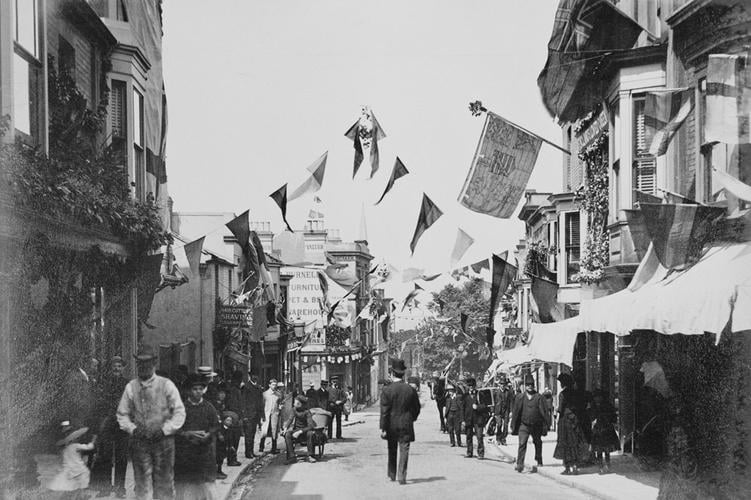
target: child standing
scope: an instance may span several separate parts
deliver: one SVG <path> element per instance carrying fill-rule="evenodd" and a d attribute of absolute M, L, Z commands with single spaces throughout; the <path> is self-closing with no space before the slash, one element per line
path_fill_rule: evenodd
<path fill-rule="evenodd" d="M 69 421 L 63 421 L 62 426 L 64 437 L 56 443 L 61 449 L 62 469 L 58 472 L 47 486 L 50 490 L 70 492 L 68 498 L 74 499 L 87 497 L 83 491 L 88 488 L 90 479 L 90 472 L 83 459 L 82 453 L 94 450 L 96 435 L 90 443 L 84 444 L 77 441 L 88 432 L 87 426 L 73 431 Z"/>
<path fill-rule="evenodd" d="M 595 453 L 599 464 L 599 470 L 600 474 L 605 474 L 610 472 L 610 452 L 620 450 L 620 443 L 615 429 L 616 419 L 616 410 L 609 401 L 607 393 L 602 390 L 596 390 L 593 394 L 593 399 L 591 407 L 593 420 L 592 427 L 592 449 Z M 604 465 L 603 462 L 603 453 L 604 455 Z"/>

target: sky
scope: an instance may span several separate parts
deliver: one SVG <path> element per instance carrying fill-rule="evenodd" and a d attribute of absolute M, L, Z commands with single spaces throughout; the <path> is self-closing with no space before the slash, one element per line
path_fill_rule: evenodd
<path fill-rule="evenodd" d="M 435 272 L 446 271 L 459 226 L 476 240 L 459 265 L 475 262 L 513 247 L 524 234 L 524 225 L 516 216 L 503 220 L 475 213 L 456 202 L 477 146 L 485 118 L 471 116 L 467 103 L 479 99 L 490 110 L 559 144 L 562 132 L 542 106 L 536 79 L 545 62 L 557 0 L 512 1 L 382 0 L 370 4 L 341 0 L 296 1 L 224 0 L 166 0 L 164 6 L 164 76 L 169 108 L 167 155 L 169 190 L 177 212 L 242 212 L 249 208 L 252 221 L 271 221 L 273 230 L 282 231 L 281 213 L 269 195 L 287 181 L 291 190 L 306 178 L 306 168 L 327 150 L 328 162 L 318 207 L 310 197 L 289 203 L 289 219 L 294 229 L 302 228 L 310 207 L 325 212 L 327 227 L 339 229 L 345 241 L 358 237 L 364 210 L 370 253 L 401 268 L 420 267 Z M 379 143 L 381 168 L 372 180 L 366 179 L 367 158 L 356 181 L 352 180 L 353 146 L 343 134 L 359 117 L 363 105 L 370 107 L 388 136 Z M 548 192 L 561 191 L 562 153 L 543 144 L 528 188 Z M 409 248 L 424 191 L 445 214 L 422 237 L 413 257 Z M 397 155 L 411 173 L 399 181 L 379 206 L 373 206 L 384 188 Z"/>

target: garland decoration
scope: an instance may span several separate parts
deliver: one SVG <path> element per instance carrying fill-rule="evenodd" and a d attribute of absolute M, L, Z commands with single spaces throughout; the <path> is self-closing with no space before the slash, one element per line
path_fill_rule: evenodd
<path fill-rule="evenodd" d="M 575 193 L 576 198 L 587 215 L 588 226 L 580 263 L 579 281 L 586 284 L 592 284 L 600 282 L 604 276 L 604 269 L 609 263 L 609 235 L 607 229 L 608 207 L 608 133 L 604 132 L 588 147 L 579 153 L 579 160 L 583 162 L 585 169 L 585 182 Z"/>

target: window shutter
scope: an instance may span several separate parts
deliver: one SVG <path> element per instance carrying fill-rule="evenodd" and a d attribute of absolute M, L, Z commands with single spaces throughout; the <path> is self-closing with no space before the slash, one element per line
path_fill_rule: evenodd
<path fill-rule="evenodd" d="M 570 213 L 566 214 L 566 247 L 580 247 L 580 224 L 579 213 L 577 212 L 575 213 Z"/>
<path fill-rule="evenodd" d="M 110 116 L 112 132 L 112 136 L 118 138 L 125 138 L 125 107 L 124 103 L 125 99 L 125 87 L 119 82 L 113 82 L 110 98 L 111 107 Z"/>
<path fill-rule="evenodd" d="M 634 99 L 634 155 L 633 170 L 634 188 L 645 193 L 652 194 L 656 193 L 656 158 L 649 154 L 649 150 L 653 135 L 646 125 L 645 120 L 645 99 L 641 98 Z"/>

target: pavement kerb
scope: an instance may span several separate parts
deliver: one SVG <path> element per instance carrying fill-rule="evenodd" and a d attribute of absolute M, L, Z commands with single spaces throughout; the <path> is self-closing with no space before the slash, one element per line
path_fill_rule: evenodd
<path fill-rule="evenodd" d="M 601 493 L 601 491 L 579 483 L 573 480 L 568 476 L 564 476 L 549 469 L 546 470 L 544 466 L 537 469 L 537 474 L 555 481 L 559 483 L 578 490 L 588 495 L 604 500 L 617 500 L 615 497 Z M 494 440 L 489 440 L 489 442 L 500 454 L 508 459 L 516 461 L 516 457 L 504 450 L 496 444 Z"/>

